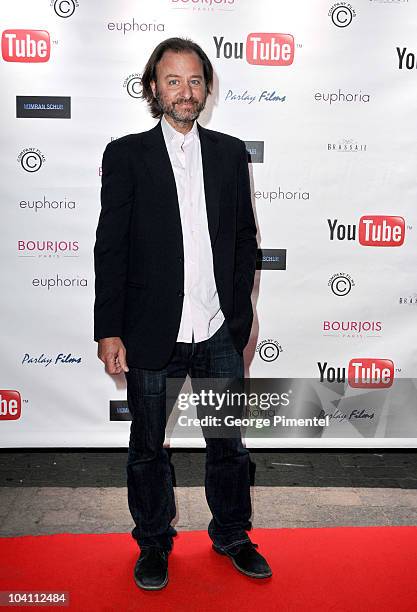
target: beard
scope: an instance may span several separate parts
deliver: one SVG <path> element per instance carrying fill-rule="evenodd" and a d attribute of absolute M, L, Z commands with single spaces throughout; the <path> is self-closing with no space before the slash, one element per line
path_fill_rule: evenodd
<path fill-rule="evenodd" d="M 187 98 L 179 98 L 172 102 L 166 100 L 157 89 L 155 97 L 158 102 L 163 114 L 170 116 L 173 120 L 180 124 L 187 124 L 197 119 L 202 111 L 205 107 L 207 96 L 200 102 L 193 97 Z M 185 102 L 188 106 L 182 106 Z"/>

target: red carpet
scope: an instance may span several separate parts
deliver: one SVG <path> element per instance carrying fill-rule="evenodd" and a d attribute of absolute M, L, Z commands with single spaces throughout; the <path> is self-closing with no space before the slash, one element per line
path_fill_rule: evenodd
<path fill-rule="evenodd" d="M 415 612 L 417 608 L 417 527 L 351 527 L 347 528 L 257 529 L 251 531 L 251 539 L 261 545 L 259 549 L 268 559 L 274 573 L 273 578 L 256 581 L 238 573 L 227 558 L 220 556 L 211 550 L 211 543 L 205 531 L 178 533 L 170 559 L 170 582 L 164 590 L 156 592 L 143 592 L 133 582 L 132 571 L 140 550 L 129 534 L 67 534 L 0 538 L 0 590 L 65 591 L 70 592 L 70 606 L 66 608 L 45 607 L 51 609 L 89 611 L 127 611 L 140 610 L 145 612 L 226 611 L 331 612 Z M 24 609 L 40 609 L 40 606 L 31 606 Z M 0 607 L 4 611 L 12 607 Z"/>

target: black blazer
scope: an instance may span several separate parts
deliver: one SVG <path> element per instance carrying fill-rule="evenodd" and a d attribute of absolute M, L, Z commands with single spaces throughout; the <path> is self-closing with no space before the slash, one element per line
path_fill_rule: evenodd
<path fill-rule="evenodd" d="M 103 154 L 102 167 L 101 206 L 94 249 L 95 277 L 94 340 L 118 335 L 125 344 L 128 367 L 162 369 L 167 365 L 175 346 L 181 318 L 184 293 L 183 247 L 182 230 L 175 180 L 160 123 L 147 132 L 124 136 L 108 144 Z M 247 152 L 243 141 L 231 136 L 203 128 L 198 124 L 201 147 L 205 194 L 214 271 L 220 305 L 236 349 L 241 353 L 248 342 L 253 318 L 251 299 L 256 263 L 256 227 L 251 202 Z"/>

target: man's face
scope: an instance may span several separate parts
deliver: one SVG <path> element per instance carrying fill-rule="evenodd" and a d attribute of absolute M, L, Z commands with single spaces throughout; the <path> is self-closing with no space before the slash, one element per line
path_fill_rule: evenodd
<path fill-rule="evenodd" d="M 207 96 L 202 63 L 196 52 L 180 52 L 166 51 L 162 57 L 156 68 L 157 82 L 152 81 L 151 86 L 154 95 L 158 100 L 164 114 L 172 118 L 175 122 L 185 125 L 195 120 L 204 108 Z"/>

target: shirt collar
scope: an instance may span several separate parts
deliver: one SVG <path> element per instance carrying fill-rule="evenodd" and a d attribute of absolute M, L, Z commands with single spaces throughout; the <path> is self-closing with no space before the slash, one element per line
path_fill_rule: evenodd
<path fill-rule="evenodd" d="M 182 145 L 185 141 L 194 138 L 199 138 L 198 134 L 197 121 L 194 121 L 192 129 L 186 134 L 181 133 L 176 130 L 169 124 L 164 115 L 163 114 L 161 121 L 161 127 L 165 138 L 167 142 L 171 142 L 176 141 Z"/>

